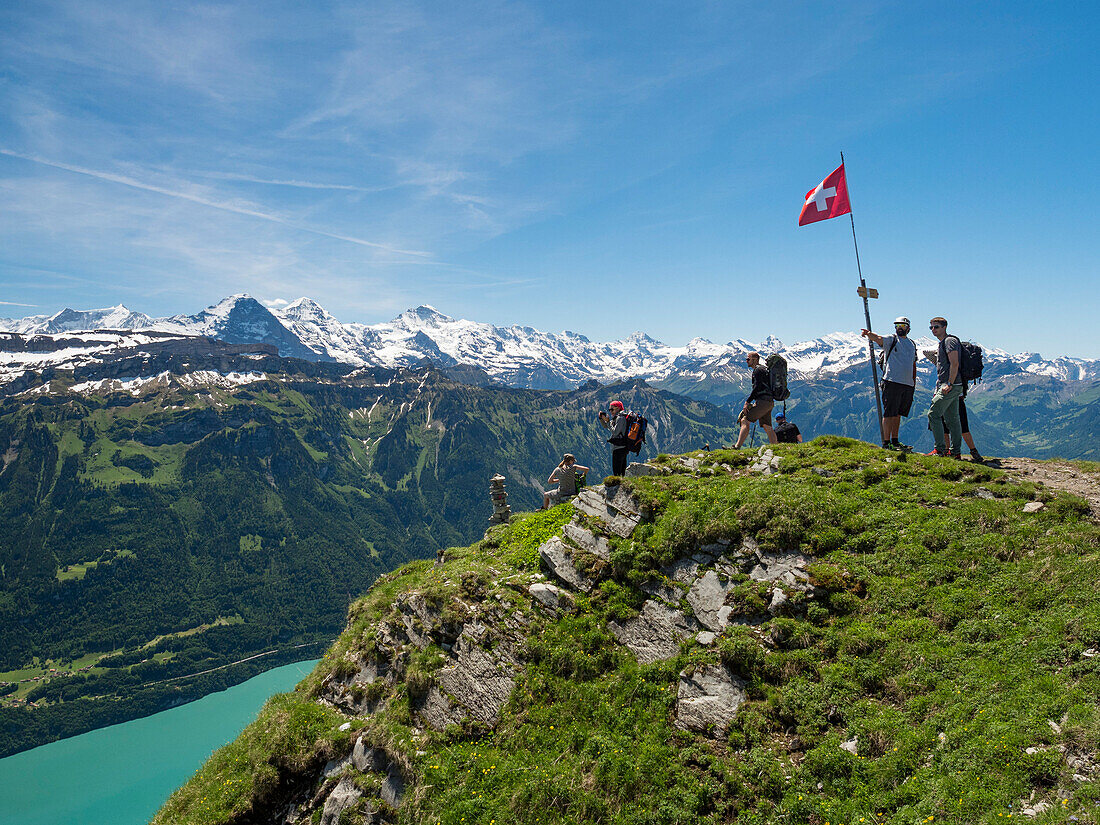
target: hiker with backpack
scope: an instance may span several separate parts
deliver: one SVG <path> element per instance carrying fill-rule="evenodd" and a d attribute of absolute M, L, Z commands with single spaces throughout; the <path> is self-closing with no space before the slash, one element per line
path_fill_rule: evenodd
<path fill-rule="evenodd" d="M 607 440 L 612 445 L 611 458 L 613 475 L 622 476 L 625 472 L 629 447 L 626 437 L 627 423 L 627 414 L 621 401 L 614 400 L 609 403 L 608 411 L 600 411 L 599 416 L 600 424 L 611 433 Z"/>
<path fill-rule="evenodd" d="M 772 382 L 769 369 L 760 363 L 761 358 L 760 353 L 754 351 L 747 354 L 746 362 L 752 371 L 752 383 L 750 393 L 739 416 L 740 430 L 733 449 L 740 449 L 748 437 L 752 423 L 759 423 L 773 444 L 777 442 L 776 434 L 772 427 L 771 412 L 774 406 L 775 398 L 772 392 Z"/>
<path fill-rule="evenodd" d="M 778 443 L 801 443 L 803 439 L 799 429 L 793 422 L 788 421 L 784 413 L 777 413 L 775 417 L 776 424 L 774 429 Z"/>
<path fill-rule="evenodd" d="M 558 488 L 544 491 L 544 499 L 542 509 L 548 509 L 552 504 L 556 505 L 576 495 L 579 486 L 583 485 L 585 476 L 590 468 L 576 463 L 575 457 L 567 452 L 561 461 L 547 479 L 550 484 L 558 483 Z"/>
<path fill-rule="evenodd" d="M 609 403 L 608 411 L 600 411 L 599 416 L 600 424 L 611 433 L 607 440 L 612 445 L 611 458 L 613 475 L 622 476 L 625 472 L 629 448 L 626 439 L 627 416 L 622 401 L 614 400 Z"/>
<path fill-rule="evenodd" d="M 599 416 L 600 424 L 611 433 L 607 440 L 612 446 L 612 474 L 616 476 L 624 476 L 629 452 L 639 453 L 647 431 L 648 421 L 644 416 L 625 409 L 621 401 L 615 400 L 609 403 L 608 411 L 600 411 Z"/>
<path fill-rule="evenodd" d="M 869 339 L 883 349 L 883 354 L 880 358 L 880 365 L 883 371 L 882 399 L 883 415 L 882 447 L 886 449 L 908 451 L 912 448 L 900 442 L 899 437 L 901 418 L 909 415 L 915 390 L 917 354 L 915 343 L 908 338 L 911 323 L 907 317 L 901 316 L 894 321 L 895 335 L 882 336 L 863 328 L 860 335 Z"/>
<path fill-rule="evenodd" d="M 967 409 L 965 403 L 969 384 L 964 380 L 962 395 L 959 400 L 959 409 L 960 425 L 962 432 L 962 440 L 968 446 L 972 462 L 983 463 L 984 459 L 977 449 L 969 429 Z M 980 379 L 982 357 L 981 348 L 967 342 L 963 344 L 964 352 L 968 347 L 972 349 L 971 362 L 976 356 L 978 364 L 978 378 Z M 937 363 L 938 355 L 936 350 L 923 350 L 924 356 L 935 365 Z M 948 451 L 952 450 L 952 444 L 946 420 L 943 425 Z"/>
<path fill-rule="evenodd" d="M 930 320 L 930 329 L 939 342 L 936 361 L 937 373 L 937 383 L 928 414 L 929 428 L 932 432 L 935 442 L 934 456 L 961 458 L 960 448 L 962 432 L 959 410 L 959 402 L 963 394 L 964 384 L 962 369 L 962 343 L 958 337 L 947 333 L 947 320 L 941 316 Z M 944 429 L 950 434 L 951 449 L 949 453 L 945 439 Z"/>

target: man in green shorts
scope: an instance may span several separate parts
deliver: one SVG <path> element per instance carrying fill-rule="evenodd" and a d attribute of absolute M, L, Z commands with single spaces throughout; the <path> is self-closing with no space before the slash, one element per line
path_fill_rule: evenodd
<path fill-rule="evenodd" d="M 935 455 L 960 458 L 961 426 L 959 411 L 959 401 L 963 391 L 963 380 L 961 374 L 961 343 L 958 337 L 947 334 L 947 320 L 941 316 L 930 320 L 930 329 L 939 342 L 937 354 L 937 383 L 928 414 L 929 427 L 935 440 Z M 944 424 L 950 435 L 952 452 L 948 453 L 944 436 Z"/>

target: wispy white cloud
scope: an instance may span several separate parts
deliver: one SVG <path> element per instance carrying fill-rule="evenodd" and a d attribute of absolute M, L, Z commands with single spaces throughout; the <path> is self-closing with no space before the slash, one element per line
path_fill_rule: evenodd
<path fill-rule="evenodd" d="M 281 298 L 277 298 L 273 299 L 264 299 L 263 302 L 267 307 L 276 308 L 287 306 L 290 302 L 289 300 Z"/>
<path fill-rule="evenodd" d="M 0 301 L 0 305 L 10 306 L 27 307 L 36 307 L 36 304 L 24 303 L 5 301 Z"/>
<path fill-rule="evenodd" d="M 397 254 L 426 257 L 431 253 L 399 249 L 389 245 L 298 224 L 256 207 L 243 205 L 231 202 L 214 200 L 207 196 L 185 191 L 176 190 L 153 184 L 143 182 L 134 178 L 51 160 L 0 148 L 0 154 L 45 166 L 179 199 L 211 208 L 268 221 L 301 231 Z"/>
<path fill-rule="evenodd" d="M 369 187 L 344 184 L 294 180 L 271 179 L 231 172 L 200 171 L 191 173 L 198 177 L 220 180 L 274 186 L 313 190 L 323 190 L 374 193 L 392 190 L 395 186 L 385 186 Z"/>

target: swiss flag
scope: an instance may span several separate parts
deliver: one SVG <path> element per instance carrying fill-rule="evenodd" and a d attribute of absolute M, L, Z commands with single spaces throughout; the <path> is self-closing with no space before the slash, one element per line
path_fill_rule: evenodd
<path fill-rule="evenodd" d="M 814 189 L 807 193 L 799 218 L 799 226 L 851 213 L 843 162 L 837 169 L 828 176 Z"/>

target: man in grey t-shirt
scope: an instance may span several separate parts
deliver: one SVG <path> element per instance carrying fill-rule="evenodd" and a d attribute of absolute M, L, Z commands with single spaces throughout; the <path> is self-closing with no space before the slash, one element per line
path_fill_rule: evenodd
<path fill-rule="evenodd" d="M 909 416 L 916 380 L 916 346 L 908 336 L 910 329 L 909 318 L 902 316 L 894 321 L 895 335 L 881 336 L 865 328 L 860 333 L 884 349 L 883 378 L 883 420 L 882 447 L 888 449 L 908 451 L 912 448 L 899 442 L 900 418 Z"/>
<path fill-rule="evenodd" d="M 942 316 L 930 320 L 930 329 L 939 341 L 937 356 L 937 385 L 928 413 L 929 426 L 935 440 L 935 455 L 948 456 L 943 430 L 945 424 L 949 432 L 951 443 L 951 457 L 960 459 L 961 427 L 959 408 L 959 400 L 962 396 L 964 385 L 961 373 L 961 344 L 959 338 L 947 333 L 947 321 Z"/>

